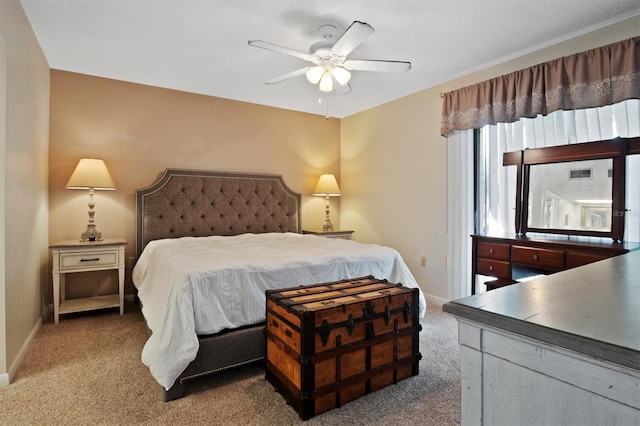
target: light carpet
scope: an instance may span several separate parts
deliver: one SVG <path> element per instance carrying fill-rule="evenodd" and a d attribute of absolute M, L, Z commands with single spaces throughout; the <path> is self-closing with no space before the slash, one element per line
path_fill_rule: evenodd
<path fill-rule="evenodd" d="M 62 317 L 58 326 L 50 322 L 44 323 L 10 385 L 0 389 L 0 423 L 15 425 L 48 424 L 87 425 L 91 424 L 112 425 L 184 425 L 211 424 L 240 425 L 396 425 L 456 425 L 460 423 L 460 378 L 456 320 L 443 312 L 439 306 L 429 304 L 420 339 L 421 360 L 419 374 L 303 422 L 295 412 L 264 378 L 264 367 L 260 363 L 190 381 L 185 398 L 162 403 L 162 389 L 139 359 L 147 334 L 145 323 L 137 305 L 127 304 L 125 316 L 119 316 L 116 309 Z"/>

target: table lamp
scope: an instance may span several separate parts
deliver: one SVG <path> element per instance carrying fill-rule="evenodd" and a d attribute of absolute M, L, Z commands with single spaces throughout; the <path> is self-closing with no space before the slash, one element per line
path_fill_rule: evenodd
<path fill-rule="evenodd" d="M 325 222 L 323 226 L 323 231 L 333 231 L 333 226 L 330 220 L 330 205 L 329 198 L 332 196 L 341 196 L 340 189 L 334 175 L 332 174 L 323 174 L 319 179 L 313 194 L 315 196 L 325 196 Z"/>
<path fill-rule="evenodd" d="M 86 230 L 82 233 L 80 242 L 94 241 L 102 241 L 102 234 L 96 227 L 94 220 L 95 211 L 94 210 L 95 204 L 93 199 L 95 190 L 116 190 L 115 185 L 103 160 L 99 159 L 90 158 L 80 160 L 73 173 L 66 185 L 66 189 L 89 189 L 89 200 L 88 207 L 89 221 Z"/>

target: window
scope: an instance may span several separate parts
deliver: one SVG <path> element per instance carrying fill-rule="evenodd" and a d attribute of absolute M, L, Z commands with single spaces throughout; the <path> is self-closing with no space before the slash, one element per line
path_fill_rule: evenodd
<path fill-rule="evenodd" d="M 503 123 L 485 126 L 477 132 L 476 151 L 476 176 L 475 180 L 476 202 L 476 232 L 490 234 L 513 233 L 515 228 L 516 167 L 502 167 L 502 154 L 509 151 L 611 139 L 618 137 L 633 137 L 640 136 L 640 100 L 630 100 L 613 105 L 585 110 L 561 111 L 531 119 L 522 119 L 513 123 Z M 640 242 L 640 155 L 627 156 L 626 175 L 626 211 L 625 241 Z M 585 178 L 589 170 L 574 170 L 571 178 Z"/>

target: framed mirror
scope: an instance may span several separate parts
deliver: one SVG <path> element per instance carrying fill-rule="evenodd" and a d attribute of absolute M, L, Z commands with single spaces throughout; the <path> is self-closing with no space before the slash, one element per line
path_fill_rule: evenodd
<path fill-rule="evenodd" d="M 611 158 L 604 159 L 529 165 L 529 187 L 527 203 L 527 229 L 556 229 L 572 231 L 590 231 L 611 232 L 612 226 L 613 184 L 613 162 Z"/>
<path fill-rule="evenodd" d="M 616 140 L 540 148 L 505 153 L 503 157 L 503 165 L 518 165 L 522 173 L 518 177 L 518 193 L 516 199 L 516 233 L 523 234 L 530 232 L 601 237 L 609 237 L 616 241 L 622 241 L 624 232 L 625 192 L 625 157 L 627 150 L 625 140 Z"/>

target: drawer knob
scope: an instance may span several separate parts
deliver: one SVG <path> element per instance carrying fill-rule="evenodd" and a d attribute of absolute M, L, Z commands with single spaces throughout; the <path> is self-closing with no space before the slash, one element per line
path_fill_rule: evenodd
<path fill-rule="evenodd" d="M 489 271 L 493 271 L 494 269 L 493 265 L 489 265 Z"/>
<path fill-rule="evenodd" d="M 81 259 L 80 262 L 92 262 L 99 261 L 100 259 L 98 256 L 97 258 Z"/>
<path fill-rule="evenodd" d="M 490 248 L 489 251 L 489 253 L 493 255 L 494 253 L 495 255 L 495 251 L 494 248 Z"/>
<path fill-rule="evenodd" d="M 539 255 L 535 254 L 532 256 L 533 260 L 537 260 L 536 261 L 538 260 L 538 256 Z"/>

